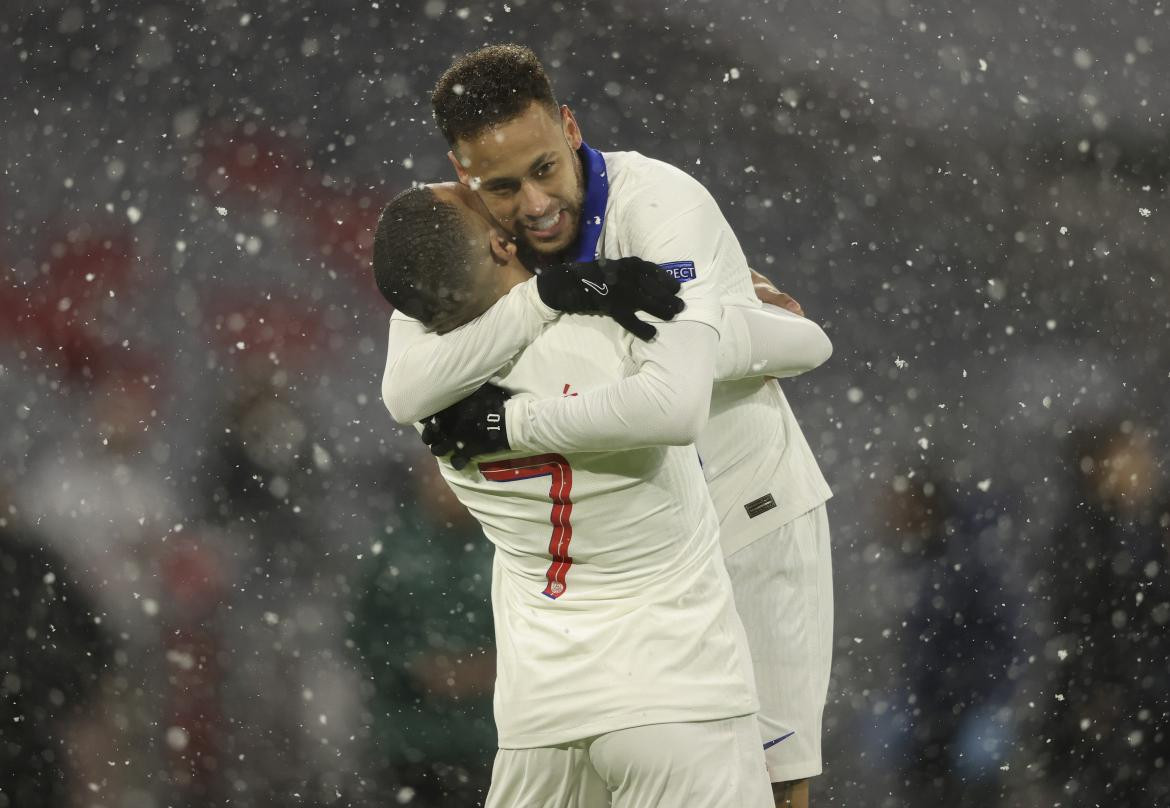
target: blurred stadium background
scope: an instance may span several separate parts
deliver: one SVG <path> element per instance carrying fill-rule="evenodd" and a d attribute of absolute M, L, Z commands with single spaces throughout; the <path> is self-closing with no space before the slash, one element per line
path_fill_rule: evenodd
<path fill-rule="evenodd" d="M 594 147 L 639 150 L 687 169 L 716 195 L 753 263 L 827 327 L 837 350 L 827 367 L 784 385 L 833 486 L 837 640 L 825 734 L 826 770 L 812 790 L 816 806 L 1166 805 L 1170 519 L 1164 466 L 1170 369 L 1167 200 L 1170 22 L 1161 3 L 932 3 L 888 0 L 841 3 L 475 0 L 339 3 L 19 0 L 0 11 L 3 172 L 0 194 L 0 806 L 474 806 L 485 788 L 494 741 L 490 712 L 492 660 L 486 541 L 444 487 L 414 434 L 391 423 L 379 397 L 387 314 L 366 266 L 379 206 L 412 182 L 447 178 L 445 146 L 430 120 L 429 88 L 455 55 L 488 42 L 519 41 L 536 49 Z"/>

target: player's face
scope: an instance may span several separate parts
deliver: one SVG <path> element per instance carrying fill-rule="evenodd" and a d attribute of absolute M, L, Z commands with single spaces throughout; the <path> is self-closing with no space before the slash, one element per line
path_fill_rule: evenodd
<path fill-rule="evenodd" d="M 555 117 L 541 104 L 534 101 L 522 115 L 471 138 L 459 141 L 450 156 L 461 182 L 474 190 L 495 219 L 524 246 L 540 255 L 549 256 L 562 252 L 574 242 L 579 227 L 584 193 L 583 172 L 577 153 L 582 141 L 575 119 L 567 107 L 561 107 L 559 116 Z"/>
<path fill-rule="evenodd" d="M 448 322 L 431 324 L 436 330 L 443 333 L 467 322 L 481 314 L 514 286 L 532 277 L 516 258 L 516 251 L 509 238 L 501 232 L 481 200 L 466 187 L 458 183 L 441 183 L 429 186 L 437 198 L 458 208 L 463 218 L 462 237 L 468 239 L 472 256 L 478 259 L 470 269 L 468 305 Z"/>

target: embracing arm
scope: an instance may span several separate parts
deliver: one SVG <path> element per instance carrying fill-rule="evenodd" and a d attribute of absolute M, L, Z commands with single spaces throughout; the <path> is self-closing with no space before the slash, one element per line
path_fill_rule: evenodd
<path fill-rule="evenodd" d="M 705 424 L 709 408 L 712 375 L 722 381 L 761 376 L 790 377 L 821 365 L 831 353 L 831 343 L 817 324 L 785 310 L 766 305 L 760 308 L 724 306 L 718 337 L 706 324 L 690 321 L 661 324 L 655 342 L 633 345 L 634 358 L 642 363 L 637 373 L 611 386 L 582 392 L 578 396 L 542 399 L 518 397 L 506 403 L 507 438 L 512 449 L 526 451 L 602 451 L 630 449 L 656 445 L 685 445 L 693 442 Z"/>
<path fill-rule="evenodd" d="M 687 307 L 673 321 L 661 324 L 655 342 L 631 345 L 631 357 L 637 364 L 638 372 L 610 386 L 583 391 L 577 397 L 537 400 L 519 397 L 506 404 L 507 439 L 512 449 L 528 451 L 600 451 L 692 443 L 706 422 L 717 353 L 722 279 L 728 272 L 747 272 L 746 259 L 714 200 L 697 182 L 679 170 L 655 163 L 654 176 L 647 176 L 645 190 L 626 201 L 607 227 L 615 228 L 614 239 L 630 252 L 674 270 L 683 281 L 680 294 Z"/>
<path fill-rule="evenodd" d="M 431 332 L 420 322 L 397 313 L 391 318 L 387 359 L 382 385 L 383 399 L 392 417 L 402 425 L 422 420 L 467 396 L 516 357 L 559 313 L 542 302 L 537 292 L 536 279 L 518 285 L 479 317 L 445 334 Z"/>
<path fill-rule="evenodd" d="M 583 392 L 576 396 L 542 399 L 518 397 L 508 400 L 505 411 L 508 443 L 513 450 L 574 452 L 622 450 L 659 445 L 686 445 L 692 443 L 707 421 L 718 335 L 708 324 L 684 320 L 658 324 L 658 338 L 649 343 L 634 342 L 632 356 L 640 365 L 637 373 L 609 386 Z"/>
<path fill-rule="evenodd" d="M 770 279 L 755 269 L 751 269 L 750 272 L 755 293 L 762 302 L 786 309 L 799 315 L 804 315 L 804 311 L 798 302 L 789 295 L 779 290 Z"/>
<path fill-rule="evenodd" d="M 832 355 L 832 344 L 821 328 L 812 321 L 779 307 L 766 304 L 759 307 L 724 305 L 719 328 L 719 342 L 715 373 L 716 381 L 723 381 L 762 376 L 784 378 L 798 375 L 821 365 Z"/>
<path fill-rule="evenodd" d="M 660 324 L 658 338 L 651 343 L 634 343 L 629 351 L 638 372 L 606 387 L 581 391 L 579 395 L 538 400 L 523 395 L 507 400 L 504 391 L 481 388 L 481 393 L 436 415 L 423 437 L 437 456 L 449 453 L 461 463 L 474 456 L 510 449 L 514 451 L 592 452 L 692 443 L 706 424 L 718 345 L 722 289 L 742 287 L 749 274 L 745 256 L 713 198 L 696 181 L 677 170 L 656 163 L 643 192 L 628 199 L 610 222 L 616 247 L 663 266 L 682 282 L 680 294 L 687 306 L 672 322 Z M 749 341 L 752 331 L 744 326 Z"/>
<path fill-rule="evenodd" d="M 477 318 L 445 334 L 430 333 L 421 323 L 396 312 L 391 321 L 387 363 L 383 380 L 383 397 L 393 417 L 404 424 L 435 414 L 463 398 L 505 367 L 561 312 L 608 316 L 640 340 L 652 340 L 657 330 L 652 324 L 635 316 L 639 310 L 652 317 L 670 319 L 682 310 L 684 303 L 676 296 L 680 283 L 653 263 L 631 256 L 601 262 L 563 263 L 541 268 L 537 277 L 518 284 Z"/>

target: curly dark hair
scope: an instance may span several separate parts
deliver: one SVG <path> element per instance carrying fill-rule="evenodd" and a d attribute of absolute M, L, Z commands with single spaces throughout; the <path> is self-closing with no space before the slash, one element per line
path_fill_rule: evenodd
<path fill-rule="evenodd" d="M 470 138 L 487 128 L 510 120 L 522 114 L 534 101 L 543 104 L 555 118 L 558 107 L 550 82 L 539 59 L 530 48 L 514 44 L 487 46 L 460 57 L 439 79 L 432 93 L 432 106 L 436 122 L 450 146 L 454 147 L 457 140 Z"/>
<path fill-rule="evenodd" d="M 398 194 L 383 210 L 375 233 L 373 247 L 373 270 L 376 283 L 383 296 L 396 308 L 429 326 L 455 317 L 467 306 L 474 294 L 470 286 L 471 249 L 463 216 L 456 206 L 438 199 L 431 189 L 417 186 Z"/>

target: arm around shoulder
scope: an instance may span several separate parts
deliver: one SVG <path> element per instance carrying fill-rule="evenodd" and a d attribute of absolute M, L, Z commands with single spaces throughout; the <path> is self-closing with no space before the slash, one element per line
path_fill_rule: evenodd
<path fill-rule="evenodd" d="M 715 376 L 720 381 L 766 376 L 780 378 L 792 377 L 816 368 L 828 360 L 832 353 L 832 343 L 821 327 L 811 320 L 778 307 L 765 304 L 759 307 L 745 306 L 724 306 L 721 319 L 719 350 Z"/>
<path fill-rule="evenodd" d="M 479 317 L 445 334 L 428 331 L 422 323 L 397 312 L 392 316 L 389 331 L 387 358 L 382 384 L 383 399 L 393 419 L 403 425 L 422 420 L 467 396 L 503 368 L 537 337 L 546 325 L 556 319 L 559 313 L 541 302 L 533 279 L 517 286 Z"/>
<path fill-rule="evenodd" d="M 634 358 L 641 363 L 637 373 L 605 387 L 583 391 L 578 396 L 541 399 L 516 398 L 507 402 L 506 417 L 509 444 L 513 450 L 575 452 L 624 450 L 663 445 L 687 445 L 693 442 L 707 422 L 717 342 L 715 330 L 694 320 L 659 324 L 659 336 L 650 343 L 634 343 Z"/>

